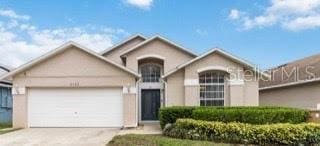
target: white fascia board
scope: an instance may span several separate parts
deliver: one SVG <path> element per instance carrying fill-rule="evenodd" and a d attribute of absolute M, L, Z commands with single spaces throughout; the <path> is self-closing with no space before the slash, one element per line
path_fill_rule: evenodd
<path fill-rule="evenodd" d="M 286 87 L 298 85 L 309 83 L 320 81 L 320 78 L 315 78 L 317 79 L 307 80 L 299 81 L 295 82 L 287 83 L 276 85 L 270 86 L 259 88 L 259 91 L 267 90 L 272 89 Z"/>
<path fill-rule="evenodd" d="M 100 55 L 103 55 L 109 52 L 122 45 L 138 37 L 143 38 L 145 40 L 146 40 L 148 39 L 144 36 L 140 34 L 135 34 L 137 35 L 134 35 L 122 41 L 117 44 L 116 44 L 109 48 L 101 52 Z"/>
<path fill-rule="evenodd" d="M 11 85 L 0 83 L 0 87 L 12 87 L 12 85 Z"/>
<path fill-rule="evenodd" d="M 88 53 L 95 56 L 96 57 L 109 63 L 121 69 L 134 75 L 137 77 L 140 77 L 140 75 L 134 71 L 130 70 L 130 69 L 118 64 L 119 63 L 116 63 L 113 61 L 104 57 L 89 49 L 76 43 L 74 45 L 81 49 L 82 49 Z"/>
<path fill-rule="evenodd" d="M 184 82 L 184 86 L 198 86 L 199 84 L 199 83 L 198 79 L 185 79 Z"/>
<path fill-rule="evenodd" d="M 147 58 L 157 58 L 163 60 L 167 59 L 166 58 L 162 56 L 155 54 L 145 54 L 147 55 L 143 55 L 136 58 L 138 60 L 144 59 Z"/>
<path fill-rule="evenodd" d="M 67 42 L 57 48 L 50 51 L 43 55 L 24 64 L 19 67 L 12 70 L 8 73 L 0 77 L 0 80 L 3 80 L 7 78 L 8 77 L 15 75 L 15 74 L 20 72 L 36 64 L 37 63 L 42 61 L 49 57 L 54 55 L 60 52 L 61 51 L 62 51 L 72 45 L 72 42 L 70 41 L 68 42 Z"/>
<path fill-rule="evenodd" d="M 87 48 L 76 43 L 72 41 L 70 41 L 53 50 L 23 65 L 2 76 L 1 75 L 0 80 L 2 80 L 14 75 L 25 70 L 42 61 L 64 50 L 70 48 L 68 47 L 74 46 L 79 49 L 83 50 L 83 51 L 96 57 L 117 67 L 136 76 L 136 77 L 140 77 L 140 75 L 135 72 L 108 59 L 94 52 Z"/>
<path fill-rule="evenodd" d="M 244 80 L 238 79 L 236 80 L 231 80 L 227 81 L 229 82 L 229 85 L 244 85 Z"/>
<path fill-rule="evenodd" d="M 174 46 L 187 53 L 193 56 L 197 56 L 197 55 L 185 48 L 165 38 L 159 35 L 157 35 L 153 37 L 139 44 L 138 44 L 130 49 L 127 50 L 123 52 L 120 56 L 123 56 L 132 51 L 152 41 L 156 39 L 159 39 L 164 41 L 168 43 L 173 45 Z"/>
<path fill-rule="evenodd" d="M 270 76 L 269 75 L 257 70 L 256 69 L 254 65 L 252 65 L 244 60 L 243 60 L 228 53 L 218 48 L 215 48 L 211 50 L 191 60 L 185 63 L 180 65 L 175 69 L 171 71 L 170 71 L 165 75 L 162 77 L 165 78 L 170 75 L 182 68 L 183 68 L 194 62 L 196 62 L 196 61 L 201 59 L 215 52 L 218 52 L 238 62 L 239 63 L 251 68 L 256 72 L 260 74 L 265 77 L 270 78 Z"/>
<path fill-rule="evenodd" d="M 209 66 L 198 69 L 197 72 L 199 73 L 210 70 L 217 70 L 227 72 L 229 72 L 228 68 L 227 68 L 223 66 L 217 66 L 219 65 L 215 66 Z"/>
<path fill-rule="evenodd" d="M 213 49 L 209 51 L 191 60 L 186 62 L 187 63 L 184 63 L 178 66 L 174 69 L 170 71 L 166 74 L 163 76 L 161 77 L 165 78 L 170 75 L 174 73 L 180 69 L 185 67 L 190 64 L 208 55 L 214 52 L 215 51 L 217 50 Z"/>
<path fill-rule="evenodd" d="M 257 73 L 262 75 L 263 77 L 270 78 L 270 75 L 265 73 L 264 72 L 257 69 L 255 65 L 252 64 L 245 60 L 235 56 L 227 52 L 222 49 L 216 48 L 218 52 L 219 52 L 236 61 L 239 63 L 251 68 L 251 69 Z"/>

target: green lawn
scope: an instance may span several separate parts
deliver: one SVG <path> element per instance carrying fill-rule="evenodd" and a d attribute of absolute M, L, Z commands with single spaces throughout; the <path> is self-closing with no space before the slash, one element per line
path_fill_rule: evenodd
<path fill-rule="evenodd" d="M 160 135 L 143 135 L 131 134 L 127 134 L 129 135 L 116 136 L 106 145 L 109 146 L 232 146 L 228 144 L 215 143 L 206 141 L 201 141 L 187 140 L 171 138 Z"/>

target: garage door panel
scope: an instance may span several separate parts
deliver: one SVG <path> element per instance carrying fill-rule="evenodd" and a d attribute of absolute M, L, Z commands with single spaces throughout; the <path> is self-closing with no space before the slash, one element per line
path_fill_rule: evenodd
<path fill-rule="evenodd" d="M 122 97 L 122 90 L 119 88 L 97 88 L 75 89 L 70 88 L 70 89 L 28 89 L 29 121 L 29 126 L 32 127 L 122 127 L 122 122 L 123 117 L 122 108 L 123 104 Z"/>

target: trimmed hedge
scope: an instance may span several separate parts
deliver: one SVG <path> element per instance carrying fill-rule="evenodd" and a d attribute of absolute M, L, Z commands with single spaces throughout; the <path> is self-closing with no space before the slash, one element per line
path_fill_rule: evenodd
<path fill-rule="evenodd" d="M 167 107 L 162 109 L 161 107 L 159 117 L 161 127 L 164 128 L 165 125 L 169 123 L 175 123 L 176 120 L 180 118 L 189 118 L 199 120 L 211 121 L 232 122 L 238 122 L 254 124 L 260 124 L 283 123 L 297 123 L 306 122 L 309 114 L 308 111 L 301 109 L 282 107 Z"/>
<path fill-rule="evenodd" d="M 282 123 L 299 123 L 304 122 L 307 120 L 308 112 L 303 110 L 298 109 L 286 108 L 258 108 L 254 109 L 250 108 L 233 108 L 211 109 L 205 108 L 207 109 L 201 108 L 203 109 L 197 109 L 192 112 L 192 116 L 191 116 L 193 119 L 209 121 L 233 122 L 238 122 L 254 124 L 259 124 Z"/>
<path fill-rule="evenodd" d="M 292 145 L 305 144 L 307 145 L 320 143 L 320 124 L 309 123 L 293 124 L 285 123 L 265 125 L 257 125 L 242 123 L 233 122 L 229 123 L 219 122 L 211 122 L 198 120 L 188 119 L 178 119 L 174 125 L 170 127 L 166 127 L 164 130 L 164 135 L 171 137 L 177 138 L 197 140 L 206 140 L 218 142 L 224 142 L 242 144 L 255 144 L 264 145 L 268 144 L 285 145 Z"/>
<path fill-rule="evenodd" d="M 166 124 L 171 123 L 175 123 L 177 119 L 182 118 L 191 118 L 193 110 L 197 107 L 186 106 L 182 107 L 176 106 L 172 106 L 174 107 L 169 107 L 161 108 L 159 112 L 159 119 L 162 130 Z"/>

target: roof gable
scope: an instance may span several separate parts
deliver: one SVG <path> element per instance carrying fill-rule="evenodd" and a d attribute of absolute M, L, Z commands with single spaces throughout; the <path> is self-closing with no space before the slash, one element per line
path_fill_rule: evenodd
<path fill-rule="evenodd" d="M 186 53 L 192 55 L 190 56 L 196 57 L 197 55 L 185 48 L 165 38 L 161 36 L 157 35 L 153 37 L 149 39 L 148 39 L 145 41 L 137 45 L 132 48 L 127 50 L 128 51 L 124 51 L 121 55 L 122 56 L 124 56 L 135 50 L 140 48 L 145 45 L 149 44 L 149 43 L 154 41 L 158 39 L 164 42 L 174 46 L 180 50 Z"/>
<path fill-rule="evenodd" d="M 171 75 L 181 69 L 195 62 L 199 61 L 207 56 L 212 54 L 214 53 L 218 53 L 229 59 L 242 65 L 247 68 L 251 69 L 265 77 L 269 78 L 269 75 L 262 72 L 258 70 L 257 70 L 255 66 L 240 58 L 234 56 L 229 53 L 226 52 L 221 49 L 217 48 L 215 48 L 211 50 L 189 61 L 185 63 L 180 65 L 175 69 L 170 71 L 163 76 L 163 78 L 165 78 Z"/>
<path fill-rule="evenodd" d="M 114 66 L 137 77 L 140 77 L 140 75 L 139 75 L 133 71 L 132 71 L 129 69 L 117 64 L 110 60 L 109 60 L 102 56 L 74 42 L 70 41 L 51 51 L 29 62 L 15 69 L 8 73 L 3 76 L 0 77 L 0 80 L 10 77 L 11 77 L 34 66 L 41 62 L 46 60 L 51 57 L 56 55 L 57 54 L 66 50 L 66 49 L 73 48 L 73 47 L 79 49 L 84 52 L 89 54 Z"/>
<path fill-rule="evenodd" d="M 135 34 L 137 35 L 134 35 L 128 38 L 123 41 L 122 41 L 119 43 L 105 50 L 100 53 L 102 55 L 104 55 L 120 47 L 128 42 L 129 42 L 136 39 L 141 39 L 146 40 L 146 36 L 145 38 L 144 36 L 140 34 Z"/>

